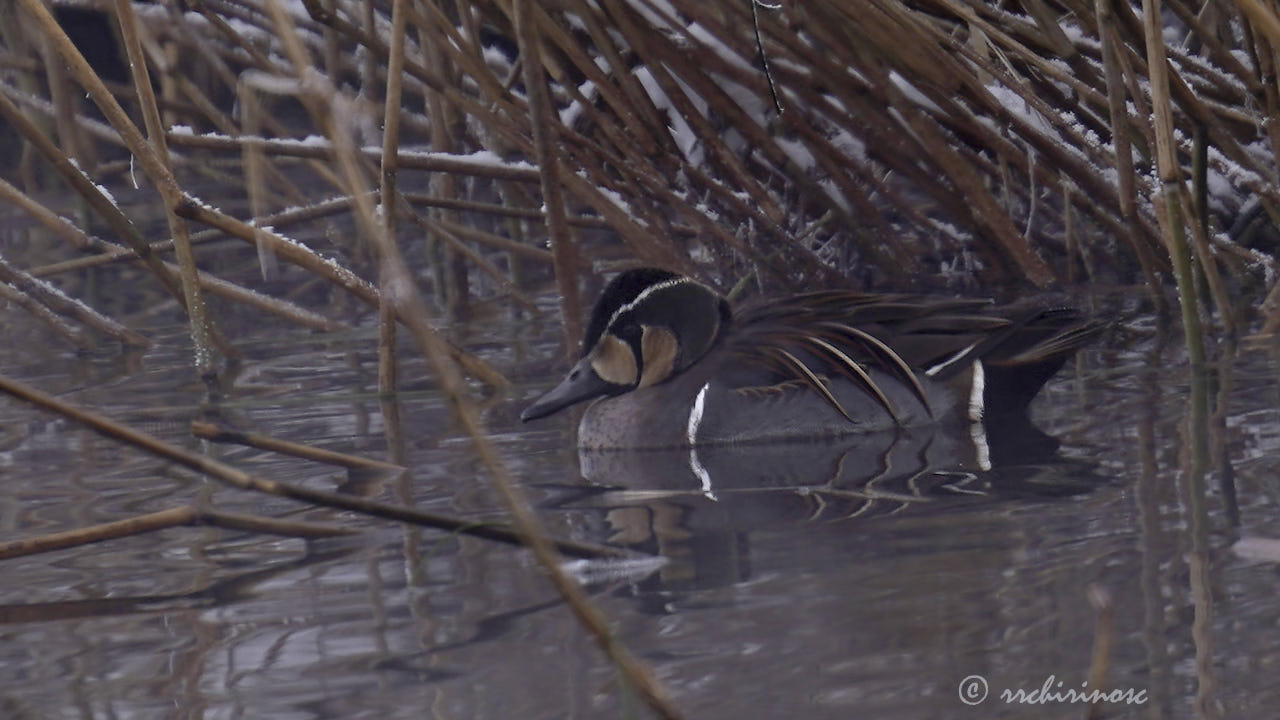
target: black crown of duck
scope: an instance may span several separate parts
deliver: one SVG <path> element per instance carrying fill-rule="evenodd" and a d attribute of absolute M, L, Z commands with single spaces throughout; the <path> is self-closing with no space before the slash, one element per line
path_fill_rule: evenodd
<path fill-rule="evenodd" d="M 1020 418 L 1034 395 L 1078 348 L 1092 339 L 1102 327 L 1071 308 L 1035 306 L 996 308 L 989 301 L 824 291 L 754 302 L 734 311 L 716 291 L 690 278 L 662 270 L 643 268 L 622 272 L 606 286 L 593 311 L 584 339 L 582 356 L 563 381 L 525 410 L 521 420 L 541 418 L 584 400 L 596 399 L 582 419 L 578 442 L 584 447 L 671 447 L 834 436 L 939 424 L 949 419 Z"/>

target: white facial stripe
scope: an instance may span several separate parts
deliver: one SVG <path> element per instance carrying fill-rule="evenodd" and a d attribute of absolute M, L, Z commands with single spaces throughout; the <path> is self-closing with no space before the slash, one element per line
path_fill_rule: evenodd
<path fill-rule="evenodd" d="M 661 282 L 651 286 L 642 291 L 634 300 L 618 308 L 612 315 L 606 325 L 606 332 L 612 327 L 614 323 L 620 315 L 633 309 L 637 306 L 648 296 L 654 292 L 681 284 L 690 283 L 694 282 L 691 278 L 685 277 L 679 277 L 673 279 Z"/>
<path fill-rule="evenodd" d="M 972 383 L 968 409 L 969 419 L 974 422 L 981 422 L 984 412 L 984 401 L 985 373 L 980 360 L 973 363 L 972 372 Z"/>

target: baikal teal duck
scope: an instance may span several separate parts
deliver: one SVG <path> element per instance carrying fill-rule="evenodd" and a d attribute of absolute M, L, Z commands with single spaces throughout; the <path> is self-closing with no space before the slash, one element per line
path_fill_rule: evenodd
<path fill-rule="evenodd" d="M 985 300 L 873 294 L 839 290 L 812 292 L 757 301 L 735 309 L 713 289 L 693 279 L 660 269 L 642 268 L 621 272 L 606 286 L 594 308 L 582 345 L 582 356 L 563 381 L 522 412 L 522 421 L 542 418 L 577 403 L 592 400 L 579 425 L 579 445 L 584 448 L 671 448 L 814 439 L 1024 419 L 1029 402 L 1071 355 L 1098 335 L 1103 326 L 1068 307 L 1027 304 L 999 307 Z"/>

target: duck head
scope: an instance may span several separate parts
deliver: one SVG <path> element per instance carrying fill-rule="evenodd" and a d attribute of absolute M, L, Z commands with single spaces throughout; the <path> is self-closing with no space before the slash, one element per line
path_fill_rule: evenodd
<path fill-rule="evenodd" d="M 659 269 L 641 268 L 624 271 L 607 284 L 594 308 L 582 344 L 582 353 L 579 360 L 560 383 L 523 411 L 522 422 L 544 417 L 579 402 L 597 397 L 617 395 L 660 383 L 688 368 L 712 348 L 730 322 L 731 314 L 727 301 L 710 288 L 687 277 Z"/>

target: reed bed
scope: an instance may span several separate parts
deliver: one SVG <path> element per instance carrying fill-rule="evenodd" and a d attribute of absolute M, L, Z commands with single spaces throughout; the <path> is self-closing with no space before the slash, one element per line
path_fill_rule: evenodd
<path fill-rule="evenodd" d="M 0 109 L 12 123 L 21 114 L 36 126 L 18 131 L 35 147 L 37 128 L 45 128 L 49 161 L 72 160 L 93 182 L 119 182 L 121 146 L 155 155 L 155 186 L 175 219 L 187 219 L 253 243 L 267 273 L 276 259 L 324 273 L 300 251 L 281 256 L 289 235 L 266 231 L 273 215 L 359 201 L 339 176 L 333 141 L 301 107 L 317 98 L 316 77 L 351 105 L 354 146 L 372 182 L 375 166 L 391 161 L 400 182 L 379 205 L 420 221 L 402 228 L 430 267 L 436 300 L 449 309 L 464 308 L 473 297 L 514 292 L 553 264 L 565 322 L 574 328 L 581 313 L 578 274 L 622 257 L 694 271 L 723 284 L 756 273 L 767 284 L 858 283 L 871 287 L 984 287 L 992 291 L 1067 282 L 1146 283 L 1151 295 L 1174 278 L 1178 247 L 1188 247 L 1189 268 L 1219 300 L 1226 299 L 1223 275 L 1237 279 L 1275 267 L 1267 239 L 1280 139 L 1274 124 L 1276 15 L 1268 4 L 1209 4 L 1199 9 L 1180 0 L 1144 4 L 870 0 L 867 4 L 614 0 L 533 5 L 525 16 L 520 3 L 410 3 L 402 37 L 394 36 L 389 2 L 285 5 L 312 77 L 298 78 L 266 0 L 137 4 L 135 19 L 113 22 L 124 3 L 69 3 L 63 14 L 102 10 L 113 34 L 98 38 L 118 62 L 134 48 L 151 80 L 103 83 L 133 129 L 102 127 L 72 84 L 85 78 L 48 63 L 50 47 L 22 36 L 48 35 L 28 14 L 12 10 Z M 396 39 L 404 42 L 396 147 L 385 146 L 383 113 L 389 59 Z M 138 238 L 79 177 L 65 167 L 58 172 L 112 228 L 108 243 Z M 141 130 L 173 157 L 173 183 L 159 166 L 160 152 L 141 151 Z M 204 201 L 215 192 L 248 204 L 236 213 L 221 214 Z M 332 275 L 328 279 L 370 301 L 370 294 Z M 1181 223 L 1166 216 L 1173 198 L 1181 208 Z M 353 260 L 357 278 L 377 272 Z"/>
<path fill-rule="evenodd" d="M 1198 315 L 1205 306 L 1193 293 L 1199 284 L 1220 304 L 1243 282 L 1253 289 L 1274 270 L 1278 90 L 1275 70 L 1280 24 L 1271 6 L 1251 1 L 1195 7 L 1181 0 L 1144 3 L 944 0 L 764 4 L 747 0 L 571 0 L 547 4 L 410 2 L 398 34 L 389 2 L 198 0 L 188 3 L 69 2 L 52 6 L 71 25 L 99 13 L 104 26 L 79 66 L 51 38 L 53 17 L 37 22 L 27 0 L 8 11 L 0 111 L 23 138 L 19 175 L 42 184 L 66 182 L 110 228 L 110 238 L 68 238 L 68 252 L 97 253 L 96 263 L 126 255 L 110 245 L 127 245 L 184 304 L 200 299 L 185 229 L 187 221 L 251 242 L 267 275 L 281 262 L 297 265 L 370 303 L 377 294 L 358 280 L 378 275 L 369 252 L 339 268 L 293 238 L 356 222 L 362 200 L 342 176 L 335 139 L 316 105 L 342 102 L 361 173 L 387 191 L 375 203 L 411 222 L 397 226 L 415 266 L 427 268 L 435 301 L 448 313 L 463 311 L 474 298 L 508 294 L 527 305 L 525 290 L 552 266 L 569 347 L 581 317 L 578 277 L 624 257 L 698 273 L 727 287 L 747 275 L 765 284 L 987 289 L 990 293 L 1073 283 L 1144 284 L 1156 304 L 1176 280 Z M 150 176 L 178 258 L 176 274 L 151 257 L 126 214 L 93 189 L 121 182 L 130 155 Z M 392 68 L 400 94 L 392 133 L 382 112 Z M 286 48 L 276 16 L 296 25 L 296 48 Z M 62 180 L 32 174 L 38 154 Z M 298 76 L 298 53 L 306 56 L 308 76 Z M 299 217 L 285 234 L 279 215 Z M 213 208 L 234 200 L 234 213 Z"/>

